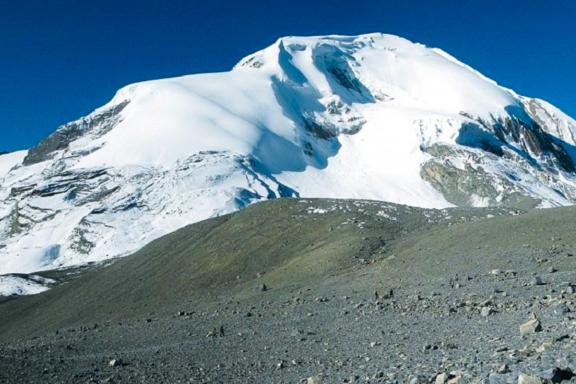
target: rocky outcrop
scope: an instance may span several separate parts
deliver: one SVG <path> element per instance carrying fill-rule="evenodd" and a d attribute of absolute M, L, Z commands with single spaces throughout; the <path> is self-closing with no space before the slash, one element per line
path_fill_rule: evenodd
<path fill-rule="evenodd" d="M 531 100 L 526 102 L 527 107 L 507 109 L 508 116 L 485 119 L 465 113 L 460 113 L 465 119 L 460 128 L 455 143 L 436 143 L 420 148 L 431 157 L 422 165 L 421 176 L 443 194 L 447 200 L 454 204 L 462 206 L 505 206 L 526 209 L 540 205 L 542 200 L 531 196 L 530 190 L 541 187 L 552 187 L 557 199 L 571 201 L 576 198 L 576 189 L 573 183 L 565 183 L 566 178 L 571 178 L 576 173 L 574 144 L 570 136 L 565 141 L 560 137 L 547 133 L 557 128 L 546 126 L 546 122 L 534 113 L 535 102 Z"/>
<path fill-rule="evenodd" d="M 98 137 L 104 135 L 120 122 L 120 113 L 129 103 L 129 101 L 124 101 L 102 112 L 95 113 L 88 116 L 62 126 L 49 136 L 34 147 L 30 149 L 26 157 L 24 158 L 23 165 L 30 165 L 51 159 L 56 151 L 64 150 L 68 148 L 69 144 L 84 135 L 89 134 Z"/>

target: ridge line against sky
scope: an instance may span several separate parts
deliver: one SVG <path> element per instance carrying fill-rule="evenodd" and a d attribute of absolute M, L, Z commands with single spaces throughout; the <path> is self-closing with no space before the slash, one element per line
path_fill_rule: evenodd
<path fill-rule="evenodd" d="M 558 0 L 553 2 L 500 0 L 472 1 L 463 0 L 425 1 L 408 0 L 305 1 L 246 1 L 214 0 L 207 2 L 177 0 L 165 1 L 127 0 L 120 2 L 105 0 L 90 2 L 75 0 L 30 0 L 23 2 L 0 0 L 0 134 L 0 151 L 29 148 L 62 124 L 86 114 L 109 100 L 116 90 L 129 83 L 194 73 L 227 71 L 243 57 L 273 43 L 278 37 L 290 35 L 360 34 L 374 32 L 390 33 L 442 49 L 501 84 L 524 95 L 546 99 L 572 116 L 576 116 L 576 79 L 573 73 L 576 61 L 576 23 L 576 1 Z"/>

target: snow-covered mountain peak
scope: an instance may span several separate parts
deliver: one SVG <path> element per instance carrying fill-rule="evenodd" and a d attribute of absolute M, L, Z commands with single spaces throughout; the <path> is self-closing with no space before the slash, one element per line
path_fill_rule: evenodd
<path fill-rule="evenodd" d="M 453 114 L 463 111 L 477 115 L 487 115 L 496 111 L 505 113 L 504 108 L 508 106 L 520 106 L 518 100 L 509 92 L 471 68 L 439 49 L 430 49 L 423 45 L 392 35 L 374 33 L 360 36 L 290 37 L 279 39 L 275 44 L 242 60 L 234 69 L 252 68 L 278 75 L 301 84 L 307 83 L 324 93 L 333 93 L 335 86 L 326 77 L 326 73 L 342 72 L 344 83 L 346 73 L 350 73 L 372 97 L 391 100 L 398 104 L 408 108 L 422 109 L 437 113 Z"/>
<path fill-rule="evenodd" d="M 152 239 L 190 223 L 236 210 L 259 200 L 289 196 L 373 199 L 433 208 L 455 205 L 532 207 L 571 204 L 576 200 L 576 122 L 546 102 L 516 95 L 444 52 L 391 35 L 369 34 L 358 36 L 283 37 L 270 46 L 241 60 L 230 72 L 191 75 L 132 84 L 120 89 L 111 101 L 87 116 L 64 125 L 29 151 L 0 158 L 0 273 L 23 272 L 100 260 L 130 253 Z"/>
<path fill-rule="evenodd" d="M 92 144 L 103 147 L 75 165 L 80 168 L 104 164 L 111 166 L 134 164 L 171 165 L 188 154 L 211 150 L 227 150 L 237 153 L 254 155 L 277 171 L 286 169 L 285 160 L 275 165 L 277 151 L 301 146 L 301 135 L 297 126 L 303 116 L 310 124 L 329 123 L 334 134 L 355 132 L 364 120 L 357 105 L 365 109 L 376 108 L 401 109 L 440 117 L 457 116 L 462 112 L 479 117 L 508 116 L 507 108 L 521 109 L 520 101 L 508 92 L 446 54 L 392 35 L 370 34 L 356 37 L 339 36 L 282 38 L 269 47 L 242 60 L 231 72 L 197 75 L 143 82 L 125 87 L 107 104 L 108 108 L 127 103 L 121 114 L 119 125 Z M 289 168 L 302 169 L 309 165 L 325 166 L 326 158 L 307 159 L 290 152 L 291 163 Z M 458 129 L 443 132 L 446 139 L 453 138 Z M 342 114 L 336 119 L 329 115 Z"/>

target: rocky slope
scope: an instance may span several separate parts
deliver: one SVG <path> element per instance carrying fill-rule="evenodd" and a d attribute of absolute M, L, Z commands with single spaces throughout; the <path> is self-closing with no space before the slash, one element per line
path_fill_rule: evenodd
<path fill-rule="evenodd" d="M 0 303 L 0 381 L 8 383 L 66 383 L 71 382 L 116 383 L 152 382 L 157 383 L 348 383 L 546 383 L 574 382 L 576 342 L 574 327 L 576 304 L 575 209 L 571 207 L 532 211 L 526 215 L 506 208 L 427 210 L 377 202 L 291 199 L 257 204 L 240 212 L 186 227 L 107 267 L 75 277 L 48 292 Z M 45 275 L 59 280 L 59 270 Z"/>
<path fill-rule="evenodd" d="M 64 125 L 28 152 L 0 156 L 0 274 L 28 272 L 82 264 L 127 255 L 152 240 L 188 224 L 237 210 L 254 202 L 281 197 L 326 197 L 374 199 L 424 207 L 473 206 L 500 206 L 524 208 L 573 204 L 575 197 L 575 121 L 542 100 L 526 98 L 500 86 L 445 53 L 391 35 L 373 34 L 359 36 L 287 37 L 242 60 L 232 71 L 144 82 L 123 87 L 109 103 L 85 117 Z"/>

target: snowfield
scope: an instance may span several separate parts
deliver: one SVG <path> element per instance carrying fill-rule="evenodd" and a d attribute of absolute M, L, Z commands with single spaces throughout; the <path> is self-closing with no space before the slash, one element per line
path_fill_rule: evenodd
<path fill-rule="evenodd" d="M 49 289 L 48 286 L 54 282 L 53 280 L 40 277 L 41 276 L 28 276 L 27 278 L 14 275 L 4 275 L 0 277 L 0 298 L 4 296 L 4 297 L 28 295 L 37 294 L 45 291 Z"/>
<path fill-rule="evenodd" d="M 13 167 L 20 165 L 27 154 L 27 151 L 19 151 L 10 153 L 0 155 L 0 179 L 3 179 L 10 171 Z"/>
<path fill-rule="evenodd" d="M 573 204 L 576 199 L 576 122 L 545 101 L 520 96 L 487 78 L 439 49 L 432 49 L 392 35 L 370 34 L 357 36 L 286 37 L 240 61 L 230 72 L 194 75 L 132 84 L 118 91 L 111 101 L 88 116 L 63 126 L 34 149 L 0 157 L 0 274 L 30 272 L 98 261 L 129 254 L 155 238 L 193 222 L 228 213 L 258 201 L 282 197 L 314 197 L 372 199 L 430 208 L 497 205 L 542 207 Z"/>

